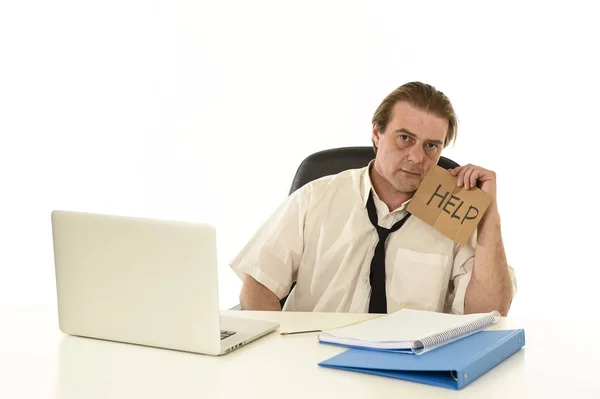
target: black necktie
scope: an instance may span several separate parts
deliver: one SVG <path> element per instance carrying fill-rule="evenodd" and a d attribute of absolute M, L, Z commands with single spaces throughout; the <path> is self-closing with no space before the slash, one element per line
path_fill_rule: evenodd
<path fill-rule="evenodd" d="M 369 219 L 376 229 L 379 237 L 379 240 L 375 249 L 373 258 L 371 264 L 369 278 L 370 278 L 371 292 L 369 307 L 369 313 L 387 313 L 386 283 L 385 264 L 385 246 L 386 240 L 389 234 L 399 229 L 403 225 L 410 215 L 408 212 L 401 220 L 397 222 L 389 229 L 379 226 L 376 208 L 374 203 L 372 191 L 371 190 L 367 203 L 367 208 Z"/>

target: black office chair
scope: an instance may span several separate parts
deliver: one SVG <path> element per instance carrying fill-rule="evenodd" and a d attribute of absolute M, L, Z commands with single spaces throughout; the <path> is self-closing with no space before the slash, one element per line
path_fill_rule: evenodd
<path fill-rule="evenodd" d="M 290 194 L 310 182 L 324 176 L 336 174 L 346 170 L 365 167 L 375 156 L 374 151 L 372 147 L 343 147 L 320 151 L 311 155 L 304 159 L 298 168 L 294 177 L 290 190 Z M 441 156 L 437 164 L 446 169 L 452 169 L 460 165 L 448 158 Z M 280 300 L 280 302 L 282 308 L 289 295 Z M 291 286 L 290 293 L 295 285 L 295 281 Z"/>
<path fill-rule="evenodd" d="M 325 150 L 313 154 L 304 159 L 297 170 L 290 190 L 290 194 L 306 184 L 321 177 L 336 174 L 345 170 L 365 167 L 375 156 L 374 152 L 372 147 L 344 147 Z M 441 156 L 437 164 L 446 169 L 450 169 L 460 166 L 457 163 L 445 157 Z"/>

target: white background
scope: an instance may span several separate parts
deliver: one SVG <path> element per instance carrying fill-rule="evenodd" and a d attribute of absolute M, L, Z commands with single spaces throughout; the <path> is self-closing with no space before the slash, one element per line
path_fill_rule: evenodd
<path fill-rule="evenodd" d="M 306 155 L 326 148 L 370 144 L 370 120 L 377 105 L 391 90 L 408 81 L 419 80 L 435 85 L 452 99 L 460 121 L 457 144 L 443 153 L 462 164 L 474 163 L 498 172 L 499 201 L 507 255 L 517 274 L 519 290 L 510 315 L 525 316 L 536 312 L 551 317 L 577 317 L 597 307 L 596 291 L 599 282 L 596 154 L 599 134 L 597 110 L 600 86 L 597 38 L 600 33 L 592 3 L 502 2 L 494 6 L 471 2 L 310 2 L 261 1 L 213 2 L 161 0 L 45 1 L 2 1 L 0 12 L 0 304 L 56 308 L 50 215 L 53 208 L 214 223 L 218 230 L 221 307 L 226 308 L 237 304 L 240 283 L 227 264 L 287 194 L 296 168 Z"/>

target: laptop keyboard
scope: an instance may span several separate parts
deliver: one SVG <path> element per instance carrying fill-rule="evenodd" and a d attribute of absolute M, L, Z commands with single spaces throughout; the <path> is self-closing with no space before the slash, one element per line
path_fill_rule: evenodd
<path fill-rule="evenodd" d="M 221 334 L 221 340 L 225 339 L 237 333 L 232 331 L 221 330 L 220 332 Z"/>

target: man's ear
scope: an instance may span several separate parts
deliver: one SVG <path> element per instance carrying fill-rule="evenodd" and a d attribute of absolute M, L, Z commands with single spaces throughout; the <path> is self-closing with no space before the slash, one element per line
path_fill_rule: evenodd
<path fill-rule="evenodd" d="M 374 146 L 378 148 L 379 146 L 379 142 L 381 133 L 380 132 L 377 126 L 374 124 L 372 128 L 372 139 Z"/>

